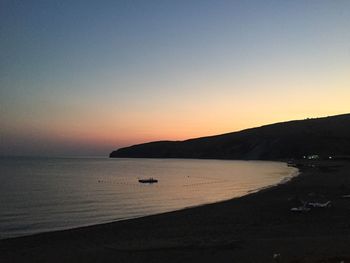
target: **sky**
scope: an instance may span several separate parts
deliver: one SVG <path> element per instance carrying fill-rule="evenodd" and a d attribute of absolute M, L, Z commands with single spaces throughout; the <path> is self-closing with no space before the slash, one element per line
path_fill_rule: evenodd
<path fill-rule="evenodd" d="M 0 7 L 0 155 L 41 155 L 56 156 L 107 155 L 114 149 L 134 144 L 156 140 L 178 140 L 230 132 L 281 121 L 350 113 L 350 0 L 237 1 L 206 0 L 146 1 L 61 1 L 1 0 Z"/>

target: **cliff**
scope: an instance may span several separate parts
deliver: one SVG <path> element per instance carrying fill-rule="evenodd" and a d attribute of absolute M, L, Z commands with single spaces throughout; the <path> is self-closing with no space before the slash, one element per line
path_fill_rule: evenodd
<path fill-rule="evenodd" d="M 273 124 L 220 135 L 191 139 L 183 141 L 161 141 L 146 143 L 118 149 L 110 153 L 110 157 L 149 158 L 206 158 L 217 159 L 270 160 L 293 158 L 300 158 L 305 155 L 317 154 L 322 157 L 335 156 L 350 156 L 350 114 L 344 114 L 335 116 L 320 118 L 291 121 Z"/>

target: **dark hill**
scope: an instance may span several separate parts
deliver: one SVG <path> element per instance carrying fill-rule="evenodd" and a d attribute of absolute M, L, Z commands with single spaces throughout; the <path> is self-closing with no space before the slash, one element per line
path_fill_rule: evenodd
<path fill-rule="evenodd" d="M 317 154 L 321 156 L 338 155 L 350 155 L 350 114 L 345 114 L 330 117 L 301 120 L 278 123 L 215 136 L 205 137 L 180 141 L 160 141 L 141 144 L 119 149 L 111 153 L 110 157 L 153 158 L 202 158 L 225 159 L 250 159 L 267 160 L 291 158 L 299 158 L 305 155 L 313 154 Z"/>

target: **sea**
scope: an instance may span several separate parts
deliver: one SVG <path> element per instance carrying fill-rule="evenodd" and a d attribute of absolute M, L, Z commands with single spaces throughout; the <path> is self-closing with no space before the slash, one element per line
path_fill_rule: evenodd
<path fill-rule="evenodd" d="M 254 161 L 212 160 L 182 159 L 138 159 L 94 157 L 71 158 L 7 157 L 0 157 L 0 239 L 29 235 L 37 233 L 66 229 L 140 217 L 212 203 L 237 197 L 283 182 L 298 174 L 298 170 L 281 162 Z M 139 179 L 151 178 L 158 179 L 158 183 L 150 184 L 139 183 Z"/>

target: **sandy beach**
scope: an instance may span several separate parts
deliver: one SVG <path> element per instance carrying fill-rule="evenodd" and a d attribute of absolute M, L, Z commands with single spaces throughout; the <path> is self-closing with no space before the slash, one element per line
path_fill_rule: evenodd
<path fill-rule="evenodd" d="M 301 174 L 287 183 L 227 201 L 168 213 L 106 224 L 4 240 L 0 240 L 0 262 L 215 262 L 350 262 L 350 197 L 350 162 L 319 162 L 301 169 Z M 312 208 L 306 211 L 293 212 L 290 208 L 302 206 L 302 203 L 325 203 L 330 200 L 329 206 L 322 208 Z"/>

